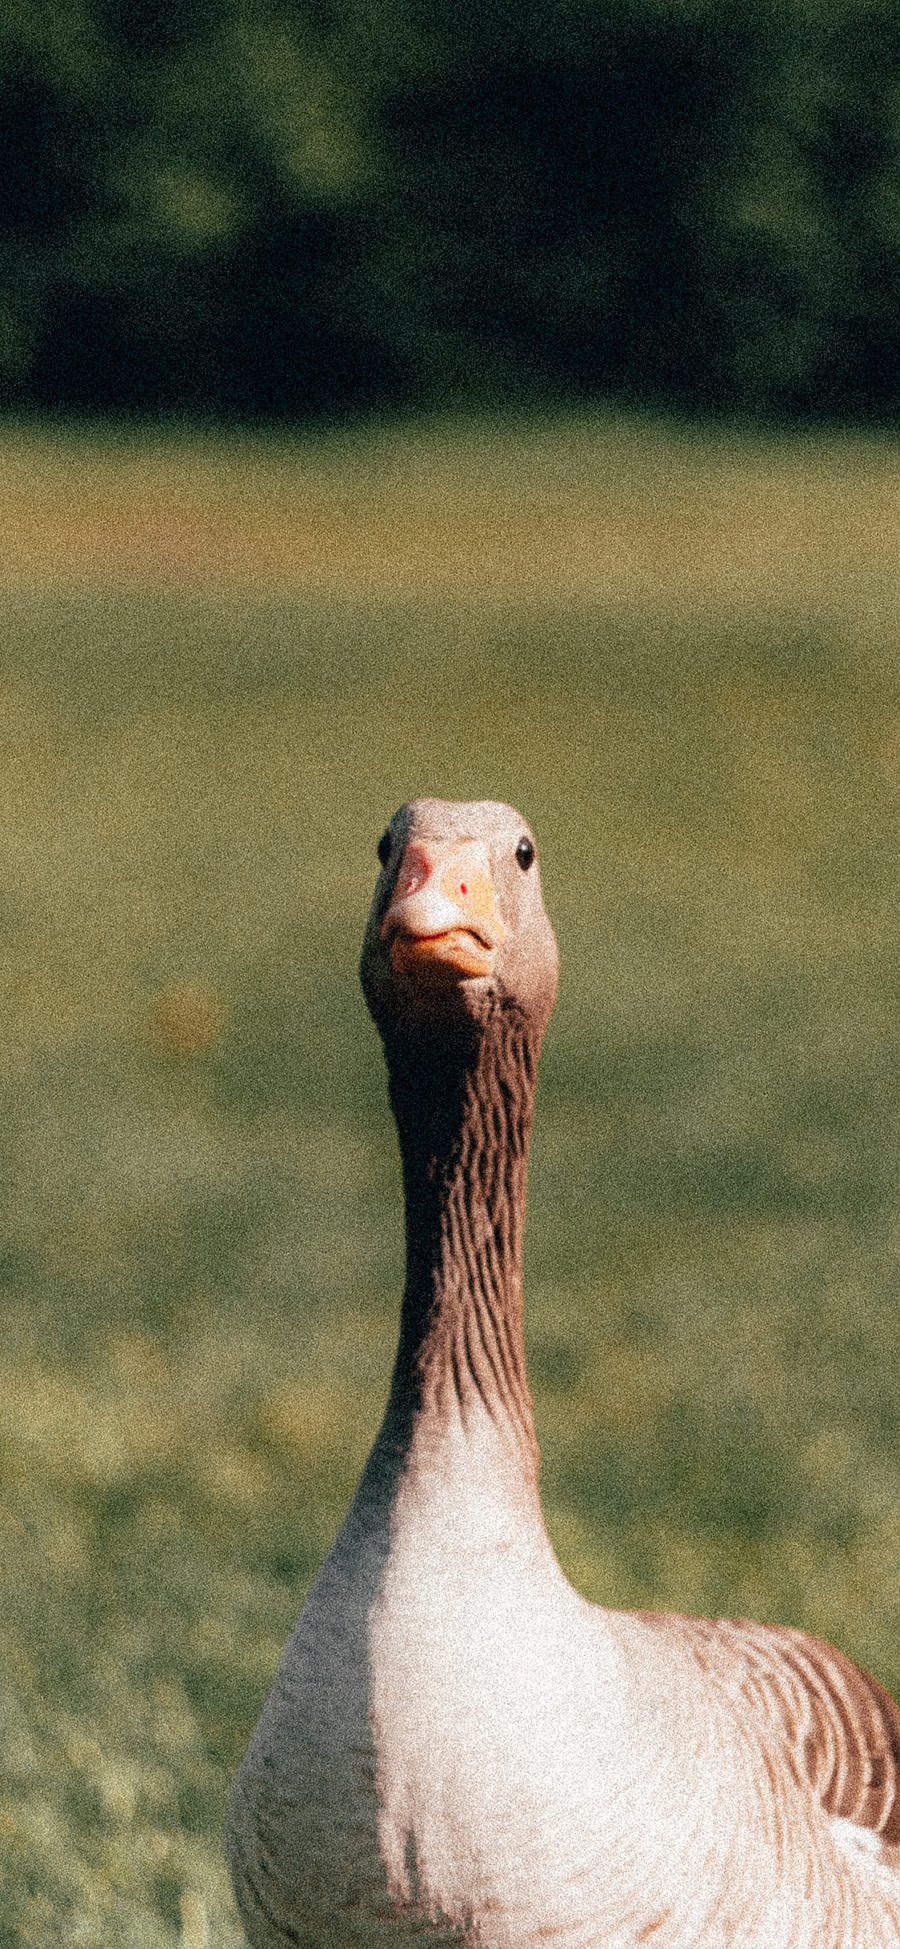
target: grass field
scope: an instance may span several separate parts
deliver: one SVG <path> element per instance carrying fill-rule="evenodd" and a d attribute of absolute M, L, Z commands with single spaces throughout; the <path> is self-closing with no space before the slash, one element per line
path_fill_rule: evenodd
<path fill-rule="evenodd" d="M 314 1569 L 334 1533 L 380 1415 L 393 1348 L 400 1274 L 398 1178 L 377 1044 L 356 986 L 355 962 L 385 817 L 415 792 L 511 797 L 536 825 L 565 972 L 542 1071 L 529 1229 L 529 1341 L 548 1521 L 565 1568 L 596 1599 L 782 1618 L 827 1634 L 900 1690 L 900 846 L 900 447 L 872 439 L 780 440 L 596 417 L 534 425 L 449 423 L 337 433 L 303 442 L 39 432 L 0 433 L 0 742 L 2 1445 L 0 1944 L 41 1949 L 238 1949 L 218 1838 L 227 1783 Z"/>

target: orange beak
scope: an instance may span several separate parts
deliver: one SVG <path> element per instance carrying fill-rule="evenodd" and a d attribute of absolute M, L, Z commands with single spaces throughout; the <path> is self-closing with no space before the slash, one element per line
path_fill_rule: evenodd
<path fill-rule="evenodd" d="M 506 935 L 499 915 L 487 849 L 478 841 L 462 841 L 447 848 L 416 841 L 408 847 L 401 863 L 394 893 L 381 927 L 382 938 L 389 942 L 392 968 L 399 974 L 447 974 L 458 979 L 491 974 L 497 948 Z"/>

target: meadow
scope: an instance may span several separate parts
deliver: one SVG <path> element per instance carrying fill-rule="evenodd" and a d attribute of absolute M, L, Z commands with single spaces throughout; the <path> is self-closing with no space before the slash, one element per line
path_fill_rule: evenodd
<path fill-rule="evenodd" d="M 358 949 L 386 816 L 415 793 L 511 798 L 535 825 L 564 977 L 542 1064 L 527 1250 L 529 1353 L 549 1528 L 566 1571 L 594 1599 L 787 1620 L 827 1635 L 900 1691 L 900 571 L 900 447 L 884 437 L 774 435 L 662 424 L 607 413 L 537 422 L 433 421 L 283 439 L 9 427 L 0 432 L 0 1198 L 0 1672 L 0 1944 L 9 1949 L 239 1949 L 219 1838 L 227 1785 L 311 1577 L 334 1534 L 382 1411 L 393 1348 L 401 1273 L 398 1170 L 377 1042 L 355 978 Z"/>

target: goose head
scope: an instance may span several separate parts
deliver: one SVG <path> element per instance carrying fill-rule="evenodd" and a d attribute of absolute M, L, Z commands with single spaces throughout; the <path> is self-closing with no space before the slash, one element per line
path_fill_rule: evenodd
<path fill-rule="evenodd" d="M 558 949 L 543 901 L 536 844 L 527 822 L 510 806 L 490 801 L 458 802 L 424 798 L 405 804 L 395 813 L 378 844 L 379 874 L 362 949 L 361 979 L 369 1009 L 383 1036 L 438 1033 L 444 1042 L 471 1042 L 501 1007 L 517 1009 L 539 1040 L 552 1011 L 558 984 Z"/>

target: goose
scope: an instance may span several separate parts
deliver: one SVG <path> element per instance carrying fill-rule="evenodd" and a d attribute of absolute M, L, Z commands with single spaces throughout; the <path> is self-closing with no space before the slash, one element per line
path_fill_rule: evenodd
<path fill-rule="evenodd" d="M 402 1157 L 407 1271 L 387 1410 L 342 1529 L 311 1590 L 232 1788 L 226 1845 L 238 1907 L 252 1949 L 364 1949 L 373 1944 L 490 1949 L 887 1949 L 900 1944 L 900 1711 L 875 1680 L 821 1640 L 782 1626 L 604 1609 L 586 1602 L 566 1581 L 544 1529 L 523 1338 L 522 1245 L 527 1160 L 538 1054 L 557 990 L 557 944 L 543 904 L 535 840 L 526 822 L 508 805 L 418 799 L 397 811 L 378 846 L 380 871 L 362 950 L 361 983 L 384 1048 Z"/>

